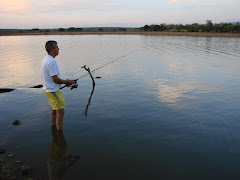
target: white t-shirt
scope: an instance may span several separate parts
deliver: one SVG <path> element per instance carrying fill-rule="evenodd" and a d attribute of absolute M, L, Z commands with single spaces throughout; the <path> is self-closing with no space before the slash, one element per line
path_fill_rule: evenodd
<path fill-rule="evenodd" d="M 48 55 L 42 60 L 42 64 L 41 66 L 42 70 L 41 77 L 43 88 L 44 91 L 45 89 L 45 92 L 51 92 L 58 91 L 61 86 L 61 85 L 54 82 L 53 83 L 52 76 L 57 75 L 60 79 L 61 77 L 59 71 L 59 69 L 56 61 L 52 56 Z"/>

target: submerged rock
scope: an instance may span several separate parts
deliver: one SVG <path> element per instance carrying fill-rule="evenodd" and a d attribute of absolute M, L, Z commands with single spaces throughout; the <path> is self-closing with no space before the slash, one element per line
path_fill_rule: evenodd
<path fill-rule="evenodd" d="M 0 163 L 0 179 L 3 180 L 15 180 L 16 178 L 16 177 L 13 171 L 12 172 L 12 168 L 8 166 L 4 165 L 1 165 Z"/>
<path fill-rule="evenodd" d="M 24 176 L 30 173 L 31 167 L 26 165 L 22 165 L 24 166 L 21 166 L 21 174 Z"/>
<path fill-rule="evenodd" d="M 7 156 L 10 157 L 14 156 L 14 154 L 10 154 L 10 155 Z"/>
<path fill-rule="evenodd" d="M 15 125 L 20 125 L 21 124 L 20 120 L 16 120 L 11 124 L 13 125 L 17 126 Z"/>
<path fill-rule="evenodd" d="M 4 154 L 5 152 L 4 148 L 0 147 L 0 154 Z"/>

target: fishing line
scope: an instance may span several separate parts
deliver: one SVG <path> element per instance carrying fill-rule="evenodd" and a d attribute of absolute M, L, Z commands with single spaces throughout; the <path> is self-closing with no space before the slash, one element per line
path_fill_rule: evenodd
<path fill-rule="evenodd" d="M 117 58 L 99 67 L 91 71 L 89 72 L 91 73 L 87 73 L 84 75 L 74 80 L 77 81 L 82 78 L 88 75 L 93 72 L 94 72 L 110 64 L 111 64 L 120 59 L 130 55 L 131 54 L 132 54 L 137 51 L 139 50 L 135 50 L 131 52 Z M 61 89 L 62 89 L 69 86 L 66 85 L 60 88 Z"/>

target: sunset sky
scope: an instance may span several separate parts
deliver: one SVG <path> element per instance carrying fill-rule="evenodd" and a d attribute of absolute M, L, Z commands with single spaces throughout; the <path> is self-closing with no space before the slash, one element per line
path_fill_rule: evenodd
<path fill-rule="evenodd" d="M 7 28 L 53 28 L 84 27 L 111 27 L 115 26 L 126 27 L 140 27 L 145 25 L 165 23 L 170 24 L 187 24 L 198 23 L 203 24 L 207 20 L 211 20 L 215 23 L 226 22 L 236 22 L 240 21 L 240 15 L 239 10 L 240 4 L 240 0 L 143 0 L 65 0 L 0 0 L 0 29 Z"/>

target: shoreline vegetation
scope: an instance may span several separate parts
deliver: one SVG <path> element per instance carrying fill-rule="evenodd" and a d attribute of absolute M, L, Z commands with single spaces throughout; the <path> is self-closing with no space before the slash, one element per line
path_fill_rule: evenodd
<path fill-rule="evenodd" d="M 0 36 L 8 36 L 31 35 L 91 35 L 91 34 L 95 35 L 108 34 L 112 35 L 116 34 L 121 35 L 156 35 L 179 36 L 188 36 L 211 37 L 240 37 L 240 22 L 232 23 L 227 23 L 213 24 L 211 20 L 206 20 L 206 24 L 200 24 L 196 23 L 183 25 L 181 24 L 170 24 L 168 25 L 163 23 L 158 25 L 159 24 L 146 25 L 142 27 L 138 28 L 124 27 L 94 27 L 84 28 L 74 27 L 54 29 L 41 29 L 37 28 L 29 29 L 0 29 Z"/>
<path fill-rule="evenodd" d="M 42 32 L 38 31 L 40 32 L 0 32 L 0 36 L 18 36 L 37 35 L 157 35 L 176 36 L 188 36 L 207 37 L 240 37 L 240 33 L 225 33 L 207 32 L 177 32 L 159 31 L 161 32 L 155 31 L 128 31 L 110 32 L 111 31 L 105 32 L 61 32 L 54 31 L 52 32 Z"/>

